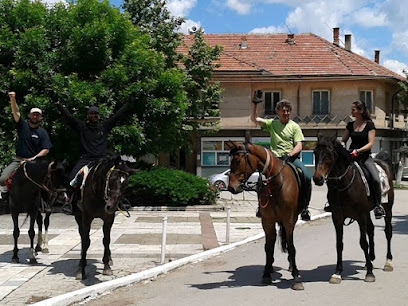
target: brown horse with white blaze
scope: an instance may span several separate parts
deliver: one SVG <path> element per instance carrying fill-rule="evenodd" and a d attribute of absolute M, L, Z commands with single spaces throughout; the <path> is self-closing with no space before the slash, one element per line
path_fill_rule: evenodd
<path fill-rule="evenodd" d="M 260 213 L 266 241 L 265 245 L 266 259 L 266 264 L 264 268 L 262 280 L 264 284 L 269 284 L 272 282 L 271 273 L 273 273 L 274 250 L 277 234 L 275 225 L 278 224 L 280 228 L 281 244 L 283 252 L 288 252 L 289 269 L 292 273 L 294 279 L 294 283 L 291 289 L 298 290 L 304 289 L 297 267 L 295 258 L 296 252 L 293 239 L 293 234 L 295 226 L 302 208 L 302 201 L 296 177 L 291 167 L 286 163 L 277 158 L 268 150 L 261 146 L 248 143 L 228 142 L 228 143 L 231 149 L 230 154 L 232 158 L 231 161 L 229 179 L 229 191 L 235 194 L 241 192 L 243 183 L 257 170 L 263 175 L 262 182 L 259 183 L 258 192 L 258 197 L 260 209 Z"/>

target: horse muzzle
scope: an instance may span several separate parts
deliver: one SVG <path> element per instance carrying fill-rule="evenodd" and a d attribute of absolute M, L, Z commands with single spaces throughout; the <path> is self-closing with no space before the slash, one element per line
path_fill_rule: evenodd
<path fill-rule="evenodd" d="M 118 204 L 112 203 L 114 204 L 107 202 L 104 208 L 105 212 L 108 214 L 114 214 L 116 211 L 118 207 Z"/>
<path fill-rule="evenodd" d="M 313 176 L 313 180 L 315 184 L 315 185 L 320 186 L 322 186 L 324 183 L 324 177 L 322 176 Z"/>
<path fill-rule="evenodd" d="M 237 194 L 243 192 L 243 190 L 241 186 L 239 186 L 236 188 L 235 188 L 231 186 L 229 186 L 228 189 L 228 191 L 232 193 L 233 194 Z"/>

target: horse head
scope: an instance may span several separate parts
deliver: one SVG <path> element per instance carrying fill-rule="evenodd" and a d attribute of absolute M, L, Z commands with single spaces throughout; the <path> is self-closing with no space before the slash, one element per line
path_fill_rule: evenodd
<path fill-rule="evenodd" d="M 129 176 L 137 172 L 139 170 L 129 167 L 127 162 L 122 160 L 120 157 L 116 157 L 114 160 L 113 166 L 111 167 L 106 176 L 106 183 L 104 199 L 105 199 L 105 212 L 111 214 L 115 213 L 122 198 L 127 185 L 128 184 Z"/>
<path fill-rule="evenodd" d="M 323 136 L 319 133 L 318 138 L 317 144 L 314 150 L 315 160 L 315 171 L 313 176 L 313 180 L 316 185 L 320 186 L 324 184 L 324 180 L 337 165 L 340 160 L 347 160 L 347 164 L 351 162 L 351 160 L 347 151 L 340 143 L 337 139 L 337 134 L 331 137 Z"/>
<path fill-rule="evenodd" d="M 230 148 L 230 154 L 231 158 L 229 180 L 229 184 L 228 189 L 231 193 L 236 194 L 242 192 L 243 190 L 242 186 L 248 179 L 257 169 L 257 164 L 256 157 L 250 152 L 248 148 L 248 144 L 239 143 L 237 142 L 230 141 L 226 143 Z"/>
<path fill-rule="evenodd" d="M 53 196 L 51 196 L 53 202 L 57 198 L 62 198 L 64 202 L 68 201 L 68 197 L 66 192 L 67 188 L 67 179 L 65 173 L 65 169 L 64 165 L 60 162 L 56 161 L 52 161 L 54 162 L 49 163 L 48 168 L 49 182 L 50 182 L 48 187 Z"/>

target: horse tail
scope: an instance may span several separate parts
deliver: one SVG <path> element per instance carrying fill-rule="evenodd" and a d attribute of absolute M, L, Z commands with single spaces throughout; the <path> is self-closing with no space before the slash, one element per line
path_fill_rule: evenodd
<path fill-rule="evenodd" d="M 29 216 L 28 212 L 24 220 L 23 221 L 23 222 L 20 227 L 21 228 L 26 222 L 29 217 Z"/>
<path fill-rule="evenodd" d="M 280 231 L 279 229 L 281 244 L 282 252 L 286 253 L 287 251 L 287 236 L 285 227 L 281 224 L 283 223 L 279 223 L 279 225 Z"/>

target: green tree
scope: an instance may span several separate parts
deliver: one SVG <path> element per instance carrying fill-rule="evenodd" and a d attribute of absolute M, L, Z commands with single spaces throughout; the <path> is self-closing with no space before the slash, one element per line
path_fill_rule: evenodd
<path fill-rule="evenodd" d="M 407 80 L 403 82 L 399 82 L 400 87 L 401 91 L 397 96 L 397 98 L 398 104 L 402 105 L 406 111 L 408 108 L 408 73 L 407 71 L 403 71 Z"/>
<path fill-rule="evenodd" d="M 74 133 L 70 133 L 66 123 L 51 102 L 49 93 L 56 92 L 60 100 L 79 119 L 85 119 L 86 108 L 90 105 L 96 104 L 100 107 L 102 117 L 108 117 L 133 95 L 136 99 L 133 116 L 128 116 L 124 125 L 115 129 L 110 141 L 121 153 L 139 156 L 148 152 L 153 153 L 174 150 L 186 135 L 186 131 L 182 127 L 188 105 L 184 88 L 186 77 L 184 72 L 177 68 L 168 68 L 165 54 L 150 47 L 151 37 L 133 26 L 126 13 L 121 13 L 119 9 L 111 7 L 108 1 L 84 0 L 62 4 L 47 8 L 43 3 L 26 0 L 2 0 L 0 4 L 0 82 L 1 102 L 7 109 L 1 114 L 0 127 L 2 135 L 1 151 L 3 163 L 8 161 L 11 145 L 15 136 L 13 123 L 7 95 L 10 90 L 15 90 L 21 113 L 26 115 L 30 107 L 37 106 L 44 110 L 43 126 L 50 132 L 54 146 L 53 153 L 57 158 L 76 159 L 75 150 L 79 147 Z"/>

